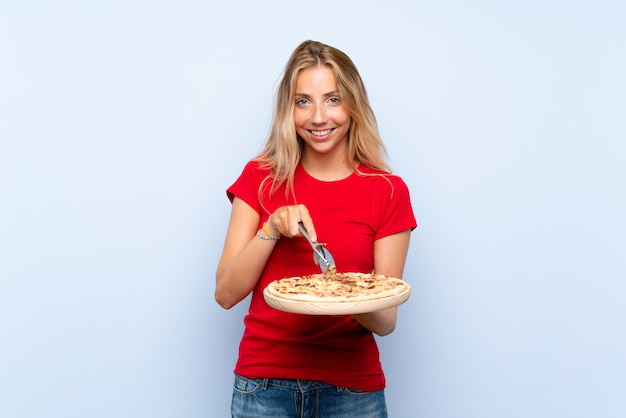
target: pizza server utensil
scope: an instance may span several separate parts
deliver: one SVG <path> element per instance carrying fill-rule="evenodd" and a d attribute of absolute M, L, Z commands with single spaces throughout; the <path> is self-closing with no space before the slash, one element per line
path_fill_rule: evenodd
<path fill-rule="evenodd" d="M 330 252 L 325 248 L 325 243 L 313 242 L 308 234 L 308 233 L 302 222 L 299 222 L 298 224 L 300 232 L 307 240 L 311 246 L 313 250 L 313 256 L 315 264 L 319 265 L 323 274 L 328 272 L 332 273 L 336 271 L 335 263 L 333 258 Z"/>

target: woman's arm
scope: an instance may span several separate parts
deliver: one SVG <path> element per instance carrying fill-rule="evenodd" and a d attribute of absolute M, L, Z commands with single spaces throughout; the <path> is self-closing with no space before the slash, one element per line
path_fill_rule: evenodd
<path fill-rule="evenodd" d="M 403 273 L 405 263 L 408 251 L 410 238 L 410 229 L 402 232 L 376 240 L 374 244 L 374 272 L 378 274 L 382 274 L 394 277 L 401 278 Z M 370 313 L 354 315 L 354 317 L 362 326 L 376 334 L 382 336 L 390 334 L 395 329 L 397 318 L 397 308 L 394 307 L 383 310 Z"/>
<path fill-rule="evenodd" d="M 276 240 L 265 240 L 256 236 L 260 216 L 252 207 L 236 196 L 233 201 L 231 215 L 226 235 L 223 252 L 217 268 L 215 298 L 222 308 L 229 309 L 235 305 L 249 294 L 256 284 L 270 255 L 276 244 Z M 266 229 L 273 236 L 281 236 L 291 237 L 299 235 L 298 222 L 301 220 L 312 236 L 315 236 L 315 230 L 307 209 L 303 205 L 282 206 L 269 217 Z"/>
<path fill-rule="evenodd" d="M 247 296 L 253 289 L 276 243 L 276 240 L 264 240 L 256 237 L 260 216 L 257 212 L 241 199 L 235 197 L 233 201 L 231 215 L 227 231 L 222 255 L 217 268 L 216 279 L 215 299 L 223 308 L 228 309 L 232 307 Z"/>

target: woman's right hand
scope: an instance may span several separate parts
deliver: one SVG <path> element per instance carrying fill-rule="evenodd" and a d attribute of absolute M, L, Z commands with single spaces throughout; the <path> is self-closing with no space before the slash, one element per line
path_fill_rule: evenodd
<path fill-rule="evenodd" d="M 259 214 L 241 199 L 234 197 L 232 211 L 221 258 L 219 262 L 216 274 L 216 281 L 215 298 L 222 307 L 229 309 L 247 296 L 255 286 L 278 240 L 267 240 L 256 237 L 260 220 Z M 316 240 L 315 230 L 307 208 L 303 205 L 291 205 L 281 207 L 271 214 L 265 226 L 265 233 L 274 237 L 282 236 L 287 237 L 293 237 L 301 235 L 298 227 L 298 222 L 302 221 L 311 238 Z"/>
<path fill-rule="evenodd" d="M 301 204 L 297 205 L 282 206 L 271 214 L 267 222 L 266 227 L 273 236 L 277 236 L 281 235 L 287 237 L 292 237 L 301 236 L 298 225 L 299 222 L 302 222 L 309 235 L 313 241 L 317 240 L 316 234 L 312 219 L 306 206 Z"/>

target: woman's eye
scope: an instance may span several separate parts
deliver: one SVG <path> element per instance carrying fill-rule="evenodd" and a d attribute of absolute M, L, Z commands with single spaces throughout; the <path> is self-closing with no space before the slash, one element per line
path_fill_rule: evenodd
<path fill-rule="evenodd" d="M 296 105 L 306 105 L 308 102 L 309 101 L 303 98 L 300 99 L 297 99 L 296 101 Z"/>
<path fill-rule="evenodd" d="M 329 102 L 335 104 L 339 103 L 340 101 L 341 100 L 337 97 L 331 97 L 330 99 L 329 97 Z"/>

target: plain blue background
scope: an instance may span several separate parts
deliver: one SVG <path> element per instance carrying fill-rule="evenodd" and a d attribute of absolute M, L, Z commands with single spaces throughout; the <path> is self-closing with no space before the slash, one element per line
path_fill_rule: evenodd
<path fill-rule="evenodd" d="M 224 191 L 261 146 L 269 128 L 275 87 L 290 52 L 309 37 L 335 46 L 350 54 L 362 73 L 396 172 L 408 182 L 419 226 L 413 235 L 405 277 L 413 286 L 412 298 L 402 307 L 396 333 L 379 340 L 387 378 L 390 416 L 437 418 L 621 418 L 626 416 L 626 99 L 626 8 L 621 1 L 319 1 L 315 2 L 261 1 L 208 2 L 191 0 L 69 1 L 3 1 L 0 5 L 0 416 L 9 418 L 44 417 L 186 418 L 228 416 L 233 369 L 247 301 L 226 312 L 213 301 L 214 274 L 231 208 Z"/>

